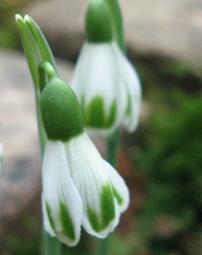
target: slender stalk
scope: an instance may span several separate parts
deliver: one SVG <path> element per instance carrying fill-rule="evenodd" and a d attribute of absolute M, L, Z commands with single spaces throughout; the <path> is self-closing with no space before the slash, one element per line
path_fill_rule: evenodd
<path fill-rule="evenodd" d="M 39 88 L 41 93 L 48 82 L 49 82 L 51 78 L 56 77 L 57 77 L 57 75 L 56 71 L 52 65 L 48 62 L 42 61 L 39 66 L 38 71 L 39 69 Z"/>
<path fill-rule="evenodd" d="M 61 254 L 61 246 L 60 242 L 56 241 L 58 240 L 54 238 L 49 235 L 44 231 L 43 232 L 43 245 L 42 249 L 43 255 L 57 255 Z"/>
<path fill-rule="evenodd" d="M 40 108 L 40 96 L 42 88 L 41 89 L 41 84 L 45 85 L 44 81 L 45 81 L 44 77 L 40 74 L 39 69 L 40 63 L 43 61 L 48 61 L 51 65 L 55 67 L 55 72 L 57 72 L 56 70 L 54 58 L 46 40 L 36 22 L 28 16 L 24 18 L 19 15 L 16 15 L 16 22 L 25 54 L 33 81 L 35 90 L 35 96 L 38 130 L 39 142 L 40 144 L 41 158 L 43 158 L 46 140 L 46 135 L 43 126 Z M 61 255 L 61 246 L 60 242 L 56 239 L 51 237 L 43 230 L 42 255 Z"/>

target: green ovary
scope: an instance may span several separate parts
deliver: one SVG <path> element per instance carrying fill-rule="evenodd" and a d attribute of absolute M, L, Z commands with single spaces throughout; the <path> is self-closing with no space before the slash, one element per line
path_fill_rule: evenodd
<path fill-rule="evenodd" d="M 117 103 L 113 102 L 108 110 L 108 114 L 106 114 L 104 104 L 104 100 L 102 96 L 95 96 L 87 106 L 85 106 L 84 113 L 83 111 L 84 117 L 85 125 L 89 127 L 100 128 L 108 128 L 112 126 L 114 124 L 117 113 L 117 109 L 116 104 Z M 82 104 L 83 105 L 85 105 L 84 98 Z"/>
<path fill-rule="evenodd" d="M 111 222 L 115 217 L 115 210 L 114 197 L 113 192 L 110 185 L 109 184 L 105 184 L 107 185 L 103 186 L 100 197 L 100 206 L 101 212 L 99 216 L 96 211 L 93 208 L 89 207 L 88 208 L 88 217 L 92 227 L 96 232 L 99 232 L 106 228 Z"/>

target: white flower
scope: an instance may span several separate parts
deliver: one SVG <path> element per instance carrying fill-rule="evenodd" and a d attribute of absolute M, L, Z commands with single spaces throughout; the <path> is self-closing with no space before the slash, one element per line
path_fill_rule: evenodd
<path fill-rule="evenodd" d="M 43 161 L 42 171 L 43 171 L 42 177 L 43 191 L 42 195 L 44 226 L 47 232 L 51 235 L 55 236 L 62 242 L 70 246 L 74 246 L 79 242 L 81 225 L 90 234 L 100 238 L 104 238 L 115 229 L 119 221 L 120 215 L 128 207 L 129 201 L 129 193 L 126 185 L 115 169 L 106 162 L 101 156 L 87 135 L 84 131 L 81 109 L 77 100 L 76 96 L 70 87 L 58 78 L 52 77 L 50 81 L 45 87 L 41 96 L 41 108 L 42 118 L 47 137 Z"/>
<path fill-rule="evenodd" d="M 57 237 L 62 242 L 70 246 L 74 246 L 79 242 L 81 225 L 90 234 L 100 238 L 105 238 L 117 225 L 119 221 L 120 215 L 128 207 L 129 201 L 129 194 L 125 183 L 116 170 L 103 159 L 87 135 L 83 133 L 78 136 L 72 138 L 69 142 L 53 141 L 49 140 L 47 143 L 43 163 L 43 199 L 44 225 L 47 232 Z"/>
<path fill-rule="evenodd" d="M 118 47 L 115 42 L 106 42 L 96 43 L 86 42 L 84 45 L 77 63 L 72 83 L 74 89 L 80 100 L 83 110 L 85 124 L 88 129 L 92 132 L 103 135 L 108 135 L 117 129 L 120 125 L 124 125 L 127 129 L 130 132 L 134 131 L 138 124 L 141 98 L 141 89 L 139 79 L 132 66 Z"/>

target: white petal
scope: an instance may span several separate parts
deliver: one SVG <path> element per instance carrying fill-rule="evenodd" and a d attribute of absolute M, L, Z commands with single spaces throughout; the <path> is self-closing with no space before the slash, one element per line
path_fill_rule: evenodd
<path fill-rule="evenodd" d="M 67 143 L 66 148 L 68 160 L 70 166 L 71 172 L 72 177 L 82 199 L 84 212 L 83 220 L 82 224 L 84 228 L 89 234 L 102 238 L 106 237 L 110 232 L 112 232 L 118 223 L 120 214 L 112 189 L 110 180 L 107 174 L 106 175 L 105 165 L 99 153 L 94 145 L 86 134 L 83 134 L 78 137 L 72 139 Z"/>
<path fill-rule="evenodd" d="M 140 111 L 141 99 L 141 93 L 142 95 L 140 81 L 138 76 L 136 72 L 128 60 L 115 44 L 114 45 L 114 50 L 116 54 L 117 61 L 121 75 L 122 75 L 123 82 L 123 86 L 126 88 L 128 97 L 128 103 L 130 99 L 130 107 L 131 111 L 129 114 L 125 114 L 125 116 L 123 120 L 123 125 L 127 128 L 129 132 L 133 132 L 136 128 L 138 124 L 139 120 Z"/>
<path fill-rule="evenodd" d="M 67 162 L 65 148 L 63 143 L 58 141 L 54 142 L 49 140 L 46 145 L 43 163 L 43 174 L 42 178 L 43 184 L 43 196 L 44 204 L 46 212 L 44 215 L 44 224 L 47 230 L 51 235 L 50 226 L 54 232 L 57 238 L 62 242 L 70 246 L 75 246 L 78 242 L 80 238 L 80 230 L 83 210 L 82 207 L 82 202 L 79 194 L 74 184 L 70 175 L 69 168 Z M 49 223 L 46 223 L 48 219 Z"/>
<path fill-rule="evenodd" d="M 116 198 L 121 212 L 123 212 L 128 208 L 130 199 L 129 192 L 128 188 L 124 180 L 114 168 L 106 161 L 103 162 L 105 163 L 107 170 L 107 172 L 110 178 L 115 196 Z"/>
<path fill-rule="evenodd" d="M 118 69 L 112 43 L 106 43 L 94 44 L 86 43 L 83 48 L 77 64 L 72 83 L 74 89 L 83 105 L 85 106 L 84 111 L 94 98 L 99 97 L 103 98 L 104 102 L 104 112 L 106 117 L 109 117 L 111 108 L 114 102 L 116 106 L 116 116 L 113 124 L 110 128 L 102 127 L 88 126 L 92 131 L 97 132 L 102 135 L 105 135 L 114 131 L 118 126 L 125 113 L 126 101 L 126 95 L 125 91 L 121 85 L 121 80 Z M 100 129 L 104 131 L 100 133 Z"/>

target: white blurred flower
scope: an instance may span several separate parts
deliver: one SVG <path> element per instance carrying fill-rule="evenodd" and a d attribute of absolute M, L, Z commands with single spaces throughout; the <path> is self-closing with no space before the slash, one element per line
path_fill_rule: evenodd
<path fill-rule="evenodd" d="M 129 132 L 133 132 L 136 128 L 139 120 L 141 97 L 141 88 L 139 79 L 135 71 L 132 66 L 115 42 L 110 42 L 94 43 L 86 42 L 84 45 L 77 63 L 72 83 L 74 89 L 80 100 L 83 110 L 85 125 L 92 133 L 103 135 L 109 135 L 121 125 L 125 126 Z"/>
<path fill-rule="evenodd" d="M 85 20 L 85 26 L 86 42 L 81 51 L 75 70 L 72 82 L 73 88 L 78 96 L 82 107 L 85 125 L 90 132 L 99 135 L 109 136 L 118 128 L 122 125 L 126 127 L 129 132 L 134 131 L 138 124 L 141 98 L 141 88 L 139 79 L 134 69 L 124 54 L 119 48 L 116 42 L 115 28 L 114 25 L 116 21 L 113 16 L 108 2 L 103 0 L 96 1 L 92 0 L 89 3 L 86 13 Z"/>

